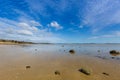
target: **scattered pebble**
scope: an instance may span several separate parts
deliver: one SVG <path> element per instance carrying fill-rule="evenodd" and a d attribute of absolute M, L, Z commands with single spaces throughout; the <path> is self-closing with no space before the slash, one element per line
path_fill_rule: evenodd
<path fill-rule="evenodd" d="M 120 60 L 120 58 L 118 57 L 111 57 L 111 59 Z"/>
<path fill-rule="evenodd" d="M 107 59 L 105 56 L 94 56 L 97 57 L 101 59 L 105 59 L 103 60 Z"/>
<path fill-rule="evenodd" d="M 68 51 L 70 52 L 68 53 L 75 54 L 75 52 L 73 49 Z"/>
<path fill-rule="evenodd" d="M 107 75 L 105 76 L 109 76 L 109 74 L 104 72 L 101 74 Z"/>
<path fill-rule="evenodd" d="M 100 52 L 100 50 L 97 51 Z"/>
<path fill-rule="evenodd" d="M 64 47 L 64 45 L 61 46 Z"/>
<path fill-rule="evenodd" d="M 90 75 L 90 71 L 89 71 L 85 69 L 82 68 L 77 71 L 79 71 L 86 75 Z"/>
<path fill-rule="evenodd" d="M 60 75 L 60 72 L 58 71 L 53 72 L 56 74 L 54 75 Z"/>
<path fill-rule="evenodd" d="M 120 60 L 120 58 L 115 58 L 118 60 Z"/>
<path fill-rule="evenodd" d="M 37 51 L 37 49 L 34 50 Z"/>
<path fill-rule="evenodd" d="M 115 57 L 110 57 L 113 59 L 115 59 Z"/>
<path fill-rule="evenodd" d="M 30 69 L 32 67 L 30 66 L 26 66 L 26 69 Z"/>

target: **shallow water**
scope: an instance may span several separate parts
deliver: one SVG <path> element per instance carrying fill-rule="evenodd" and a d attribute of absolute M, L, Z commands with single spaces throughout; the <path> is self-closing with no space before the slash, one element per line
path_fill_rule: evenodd
<path fill-rule="evenodd" d="M 120 44 L 37 44 L 35 45 L 0 45 L 0 80 L 120 80 L 120 56 L 116 56 L 113 58 L 112 59 L 113 56 L 109 54 L 110 49 L 111 50 L 115 50 L 120 51 Z M 80 68 L 84 68 L 89 70 L 91 74 L 92 75 L 86 75 L 78 71 Z M 72 49 L 76 52 L 74 54 L 70 54 L 68 50 Z M 55 75 L 55 71 L 59 71 L 60 73 L 60 75 Z M 26 68 L 26 66 L 30 66 L 30 68 Z M 110 74 L 108 75 L 102 74 L 104 73 Z"/>

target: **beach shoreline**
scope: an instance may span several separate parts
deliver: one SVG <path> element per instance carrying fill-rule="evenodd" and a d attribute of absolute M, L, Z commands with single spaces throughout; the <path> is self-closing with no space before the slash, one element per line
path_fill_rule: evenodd
<path fill-rule="evenodd" d="M 120 64 L 119 60 L 109 58 L 112 56 L 109 53 L 109 51 L 104 51 L 104 50 L 103 46 L 105 46 L 106 49 L 108 49 L 108 46 L 106 45 L 100 46 L 99 48 L 98 46 L 95 45 L 91 47 L 91 45 L 82 45 L 63 45 L 48 45 L 49 44 L 43 45 L 39 44 L 39 45 L 22 46 L 12 45 L 0 45 L 0 80 L 52 80 L 50 79 L 55 80 L 79 80 L 77 79 L 84 80 L 119 80 L 120 78 L 119 76 L 120 72 Z M 71 49 L 75 50 L 74 51 L 74 54 L 72 54 L 68 51 Z M 97 51 L 98 50 L 93 48 L 96 47 L 101 50 L 97 52 Z M 90 51 L 93 49 L 95 50 L 95 53 L 94 51 Z M 96 57 L 96 55 L 99 55 L 99 57 Z M 114 49 L 116 46 L 113 45 Z M 106 55 L 110 55 L 110 57 L 108 56 Z M 94 52 L 94 54 L 90 54 L 93 53 Z M 106 56 L 105 57 L 105 58 L 102 57 Z M 84 52 L 81 51 L 83 50 Z M 86 75 L 89 74 L 91 75 Z M 46 49 L 47 47 L 47 51 Z M 89 55 L 88 53 L 89 51 Z"/>

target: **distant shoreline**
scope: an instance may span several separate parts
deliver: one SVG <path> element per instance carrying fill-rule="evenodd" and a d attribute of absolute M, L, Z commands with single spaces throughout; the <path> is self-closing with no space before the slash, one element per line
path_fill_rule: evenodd
<path fill-rule="evenodd" d="M 31 42 L 24 41 L 12 40 L 0 39 L 0 45 L 3 44 L 7 44 L 5 45 L 9 44 L 7 45 L 12 44 L 64 44 L 62 45 L 67 44 L 102 44 L 100 45 L 105 44 L 120 44 L 120 43 L 43 43 Z"/>
<path fill-rule="evenodd" d="M 0 44 L 35 44 L 37 43 L 29 42 L 22 41 L 12 40 L 8 40 L 0 39 Z"/>

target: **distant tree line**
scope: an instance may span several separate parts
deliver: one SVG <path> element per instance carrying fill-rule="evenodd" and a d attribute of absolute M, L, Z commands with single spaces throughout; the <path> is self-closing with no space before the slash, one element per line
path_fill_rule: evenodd
<path fill-rule="evenodd" d="M 27 42 L 23 41 L 11 40 L 0 39 L 0 42 L 8 42 L 21 44 L 27 43 L 28 44 L 33 44 L 33 42 Z"/>

